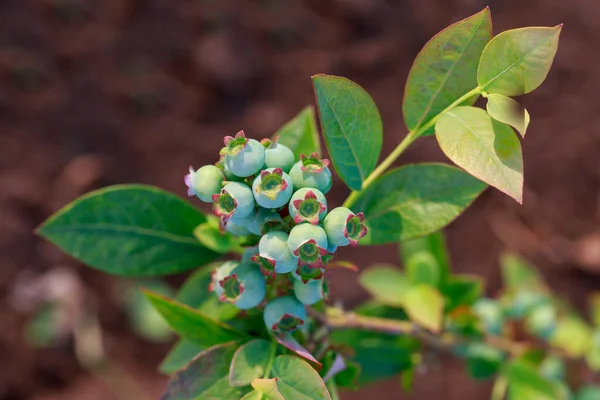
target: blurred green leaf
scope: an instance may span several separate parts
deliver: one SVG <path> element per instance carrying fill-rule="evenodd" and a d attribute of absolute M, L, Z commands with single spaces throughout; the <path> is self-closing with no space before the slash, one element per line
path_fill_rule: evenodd
<path fill-rule="evenodd" d="M 424 327 L 434 332 L 440 332 L 442 328 L 444 315 L 444 299 L 438 290 L 428 285 L 420 284 L 421 285 L 411 286 L 405 294 L 403 300 L 404 308 L 411 320 Z"/>
<path fill-rule="evenodd" d="M 241 400 L 268 400 L 263 394 L 257 391 L 253 390 L 245 395 Z"/>
<path fill-rule="evenodd" d="M 589 351 L 586 356 L 586 360 L 589 367 L 596 372 L 600 372 L 600 329 L 593 332 L 591 340 L 591 347 Z"/>
<path fill-rule="evenodd" d="M 534 266 L 518 255 L 513 253 L 506 252 L 501 255 L 500 260 L 501 270 L 503 279 L 504 287 L 510 290 L 514 290 L 522 288 L 529 289 L 542 289 L 545 285 L 543 278 Z"/>
<path fill-rule="evenodd" d="M 411 284 L 426 284 L 437 288 L 440 286 L 441 276 L 440 266 L 437 260 L 432 254 L 425 252 L 421 252 L 413 254 L 409 257 L 405 266 L 407 275 L 410 280 Z"/>
<path fill-rule="evenodd" d="M 399 307 L 403 306 L 403 299 L 410 285 L 408 278 L 397 268 L 389 265 L 375 265 L 368 269 L 360 275 L 359 280 L 360 284 L 376 299 L 387 305 Z"/>
<path fill-rule="evenodd" d="M 490 116 L 496 120 L 511 126 L 517 130 L 522 135 L 520 136 L 525 137 L 526 131 L 530 121 L 530 116 L 527 110 L 516 101 L 506 96 L 499 94 L 491 93 L 487 95 L 487 111 Z"/>
<path fill-rule="evenodd" d="M 193 233 L 197 240 L 205 247 L 215 252 L 223 254 L 230 252 L 241 251 L 238 238 L 227 232 L 223 232 L 219 229 L 218 222 L 210 218 L 208 221 L 199 225 L 194 229 Z"/>
<path fill-rule="evenodd" d="M 24 328 L 24 335 L 28 344 L 34 347 L 43 348 L 51 346 L 59 340 L 61 334 L 60 330 L 59 321 L 56 314 L 60 312 L 57 305 L 53 303 L 44 303 L 27 322 Z"/>
<path fill-rule="evenodd" d="M 377 107 L 367 92 L 357 84 L 343 77 L 324 75 L 313 75 L 313 83 L 324 139 L 331 158 L 332 163 L 339 176 L 351 190 L 361 190 L 363 182 L 375 168 L 381 151 L 383 138 L 383 129 L 381 119 Z"/>
<path fill-rule="evenodd" d="M 596 400 L 600 399 L 600 386 L 590 385 L 585 385 L 587 386 L 582 386 L 577 393 L 575 400 Z"/>
<path fill-rule="evenodd" d="M 169 285 L 164 282 L 157 280 L 143 281 L 136 285 L 129 287 L 124 293 L 125 310 L 127 311 L 131 324 L 137 334 L 148 340 L 155 342 L 166 342 L 171 338 L 172 334 L 169 326 L 140 289 L 143 287 L 165 296 L 171 296 L 173 291 Z"/>
<path fill-rule="evenodd" d="M 263 339 L 254 339 L 239 347 L 234 355 L 231 365 L 229 375 L 229 383 L 233 386 L 247 386 L 256 378 L 262 378 L 266 371 L 266 367 L 269 361 L 270 355 L 270 343 Z"/>
<path fill-rule="evenodd" d="M 506 373 L 508 381 L 508 400 L 522 400 L 526 399 L 537 400 L 567 400 L 559 385 L 552 381 L 540 375 L 536 370 L 525 364 L 518 362 L 509 363 Z"/>
<path fill-rule="evenodd" d="M 172 376 L 160 400 L 207 400 L 211 399 L 228 400 L 238 400 L 251 390 L 247 387 L 243 388 L 230 386 L 228 380 L 228 376 L 231 360 L 240 343 L 235 342 L 220 344 L 212 347 L 197 355 L 189 365 Z"/>
<path fill-rule="evenodd" d="M 530 92 L 537 88 L 545 79 L 549 71 L 556 53 L 562 25 L 552 27 L 530 27 L 510 30 L 500 33 L 489 42 L 482 53 L 478 69 L 477 77 L 478 83 L 485 91 L 511 96 L 519 96 Z"/>
<path fill-rule="evenodd" d="M 466 353 L 467 363 L 467 369 L 470 376 L 474 379 L 487 379 L 496 375 L 500 369 L 505 358 L 505 356 L 503 352 L 496 348 L 479 342 L 475 342 L 468 346 Z"/>
<path fill-rule="evenodd" d="M 443 164 L 431 164 L 407 165 L 390 171 L 377 179 L 359 194 L 351 210 L 365 213 L 365 223 L 369 230 L 367 234 L 359 244 L 372 245 L 397 242 L 429 234 L 442 228 L 454 220 L 487 187 L 483 183 L 455 167 Z"/>
<path fill-rule="evenodd" d="M 582 357 L 588 353 L 592 344 L 592 333 L 591 329 L 585 321 L 575 315 L 571 315 L 559 320 L 556 328 L 549 341 L 552 345 L 565 351 L 565 352 L 573 357 Z"/>
<path fill-rule="evenodd" d="M 407 80 L 403 102 L 403 112 L 406 125 L 412 131 L 424 125 L 460 97 L 477 86 L 477 68 L 482 51 L 492 37 L 492 23 L 489 9 L 486 8 L 480 12 L 448 27 L 433 37 L 423 48 L 415 59 Z M 476 101 L 476 95 L 462 104 L 471 105 Z M 433 133 L 433 129 L 428 129 L 426 134 Z"/>
<path fill-rule="evenodd" d="M 593 292 L 588 299 L 588 307 L 591 320 L 595 327 L 600 327 L 600 292 Z"/>
<path fill-rule="evenodd" d="M 539 370 L 542 376 L 554 381 L 560 381 L 565 380 L 566 376 L 566 369 L 564 361 L 559 357 L 555 355 L 548 355 L 542 362 L 539 367 Z"/>
<path fill-rule="evenodd" d="M 483 283 L 481 277 L 463 274 L 449 276 L 446 284 L 443 290 L 443 293 L 446 299 L 446 310 L 451 311 L 461 306 L 469 306 L 475 303 L 483 294 Z"/>
<path fill-rule="evenodd" d="M 556 329 L 557 323 L 557 313 L 555 308 L 548 300 L 542 303 L 533 307 L 527 314 L 525 320 L 525 326 L 528 331 L 539 338 L 546 340 L 551 337 Z"/>
<path fill-rule="evenodd" d="M 195 357 L 201 352 L 206 349 L 206 346 L 200 346 L 195 343 L 185 339 L 180 339 L 170 350 L 166 357 L 164 358 L 159 367 L 160 372 L 167 375 L 171 375 L 188 364 Z"/>
<path fill-rule="evenodd" d="M 297 161 L 302 154 L 309 155 L 316 152 L 321 156 L 321 147 L 315 119 L 314 110 L 312 106 L 308 106 L 276 132 L 274 137 L 278 137 L 278 143 L 286 146 L 292 150 Z"/>
<path fill-rule="evenodd" d="M 443 231 L 439 230 L 435 232 L 424 236 L 402 241 L 399 245 L 401 258 L 404 266 L 408 264 L 411 257 L 415 254 L 419 254 L 423 252 L 430 254 L 436 259 L 439 268 L 441 284 L 444 285 L 450 272 L 450 261 L 447 249 L 445 237 Z"/>
<path fill-rule="evenodd" d="M 523 166 L 521 144 L 511 128 L 507 125 L 494 120 L 483 110 L 475 107 L 461 106 L 440 115 L 435 126 L 436 136 L 438 143 L 444 154 L 456 164 L 472 175 L 514 198 L 517 202 L 522 203 L 523 173 Z"/>
<path fill-rule="evenodd" d="M 166 298 L 150 291 L 143 291 L 153 305 L 164 318 L 173 330 L 183 337 L 201 346 L 211 346 L 229 341 L 243 339 L 246 335 L 235 330 L 228 325 L 222 322 L 212 318 L 201 312 L 191 308 L 174 300 Z"/>
<path fill-rule="evenodd" d="M 472 308 L 475 314 L 479 317 L 483 324 L 485 332 L 492 335 L 501 335 L 503 331 L 504 317 L 502 306 L 495 300 L 486 298 L 483 298 L 476 301 Z"/>
<path fill-rule="evenodd" d="M 147 276 L 179 273 L 207 263 L 217 258 L 218 254 L 204 247 L 194 238 L 193 233 L 196 226 L 206 221 L 205 216 L 189 203 L 174 195 L 155 187 L 142 185 L 117 185 L 92 192 L 77 199 L 56 213 L 40 226 L 36 232 L 75 258 L 93 267 L 108 273 L 125 276 Z"/>

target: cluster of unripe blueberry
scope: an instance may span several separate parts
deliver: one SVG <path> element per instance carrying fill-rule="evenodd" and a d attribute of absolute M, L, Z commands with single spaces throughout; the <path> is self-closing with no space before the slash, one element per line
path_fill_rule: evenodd
<path fill-rule="evenodd" d="M 264 308 L 264 319 L 268 328 L 277 334 L 296 330 L 306 319 L 305 305 L 312 305 L 326 296 L 325 270 L 338 246 L 355 245 L 366 233 L 363 213 L 355 214 L 347 208 L 339 207 L 328 212 L 325 195 L 330 189 L 332 183 L 328 160 L 322 159 L 315 153 L 309 156 L 302 155 L 298 162 L 290 149 L 274 140 L 266 139 L 260 142 L 246 138 L 242 130 L 235 137 L 226 137 L 220 160 L 216 165 L 206 165 L 195 171 L 192 167 L 184 179 L 190 196 L 196 195 L 202 201 L 212 203 L 214 212 L 219 218 L 223 229 L 236 236 L 261 238 L 256 246 L 246 248 L 241 262 L 227 261 L 214 271 L 212 286 L 220 300 L 230 302 L 242 309 L 248 309 L 266 304 Z"/>

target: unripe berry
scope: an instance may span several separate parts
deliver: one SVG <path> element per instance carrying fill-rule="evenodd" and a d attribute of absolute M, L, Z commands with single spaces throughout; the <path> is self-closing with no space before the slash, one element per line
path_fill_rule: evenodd
<path fill-rule="evenodd" d="M 301 156 L 301 161 L 294 164 L 289 173 L 295 189 L 297 190 L 303 188 L 315 188 L 326 194 L 331 188 L 332 182 L 331 173 L 328 167 L 329 165 L 329 160 L 325 159 L 320 159 L 317 153 L 314 153 L 308 157 L 304 155 Z"/>
<path fill-rule="evenodd" d="M 265 139 L 261 142 L 266 149 L 265 152 L 265 164 L 266 168 L 281 168 L 284 172 L 288 173 L 295 162 L 295 158 L 292 150 L 287 147 L 278 143 L 277 139 L 272 141 L 269 139 Z"/>
<path fill-rule="evenodd" d="M 206 165 L 194 172 L 193 166 L 189 166 L 189 173 L 184 177 L 184 181 L 188 188 L 187 194 L 190 196 L 196 195 L 201 201 L 209 203 L 212 202 L 212 196 L 219 193 L 221 190 L 222 184 L 224 177 L 222 172 L 218 167 L 211 165 Z"/>
<path fill-rule="evenodd" d="M 219 268 L 213 278 L 215 281 L 215 291 L 220 300 L 224 302 L 229 302 L 241 309 L 247 309 L 255 307 L 261 303 L 265 296 L 266 292 L 266 286 L 264 277 L 257 266 L 252 264 L 238 264 L 234 262 L 228 262 Z"/>
<path fill-rule="evenodd" d="M 327 202 L 325 196 L 317 189 L 307 188 L 303 188 L 298 190 L 293 194 L 289 204 L 289 212 L 295 223 L 308 222 L 312 224 L 318 224 L 320 220 L 326 216 L 327 212 Z"/>
<path fill-rule="evenodd" d="M 259 252 L 252 258 L 252 261 L 259 264 L 263 274 L 269 276 L 278 273 L 286 273 L 290 272 L 296 268 L 298 263 L 296 258 L 292 255 L 287 246 L 288 233 L 275 231 L 264 234 L 259 242 L 258 249 Z"/>
<path fill-rule="evenodd" d="M 328 240 L 325 232 L 321 226 L 304 223 L 294 227 L 291 231 L 288 240 L 288 247 L 290 251 L 298 260 L 298 265 L 307 265 L 314 268 L 324 268 L 323 257 L 327 254 Z"/>
<path fill-rule="evenodd" d="M 556 310 L 550 302 L 546 302 L 538 305 L 531 309 L 525 318 L 525 327 L 532 333 L 545 340 L 549 339 L 555 331 L 557 327 L 557 317 Z"/>
<path fill-rule="evenodd" d="M 337 246 L 344 246 L 349 244 L 355 247 L 358 243 L 359 239 L 365 236 L 367 232 L 367 228 L 363 225 L 364 217 L 363 213 L 354 214 L 352 211 L 344 207 L 339 207 L 330 211 L 323 221 L 323 226 L 327 234 L 328 241 Z"/>
<path fill-rule="evenodd" d="M 241 237 L 246 236 L 250 234 L 250 232 L 244 222 L 246 219 L 233 219 L 233 218 L 224 222 L 225 230 L 235 236 Z"/>
<path fill-rule="evenodd" d="M 249 223 L 247 227 L 250 232 L 256 235 L 260 235 L 264 234 L 268 230 L 267 228 L 285 225 L 280 215 L 276 212 L 270 209 L 267 209 L 260 207 L 257 212 L 254 218 Z"/>
<path fill-rule="evenodd" d="M 244 264 L 251 264 L 253 263 L 252 258 L 258 251 L 258 246 L 251 246 L 245 248 L 243 253 L 241 257 L 241 263 Z"/>
<path fill-rule="evenodd" d="M 228 219 L 233 218 L 238 219 L 242 219 L 249 216 L 254 210 L 255 204 L 251 189 L 242 183 L 236 182 L 231 182 L 222 188 L 220 194 L 213 195 L 214 209 L 214 214 L 227 220 Z"/>
<path fill-rule="evenodd" d="M 505 320 L 503 310 L 501 306 L 497 301 L 491 299 L 483 298 L 478 300 L 473 306 L 473 311 L 479 318 L 482 321 L 484 329 L 487 333 L 494 335 L 501 335 L 503 330 L 504 320 Z"/>
<path fill-rule="evenodd" d="M 264 321 L 267 328 L 271 331 L 277 334 L 292 332 L 299 328 L 306 320 L 306 311 L 303 305 L 294 298 L 290 296 L 283 296 L 275 299 L 268 303 L 264 310 Z"/>
<path fill-rule="evenodd" d="M 224 141 L 226 147 L 221 150 L 221 155 L 225 155 L 225 163 L 226 167 L 230 172 L 239 177 L 246 177 L 254 175 L 263 167 L 265 160 L 265 149 L 259 142 L 253 139 L 247 139 L 243 131 L 240 131 L 235 137 L 227 136 Z"/>
<path fill-rule="evenodd" d="M 316 303 L 325 297 L 324 289 L 323 285 L 325 280 L 322 279 L 318 280 L 312 280 L 304 284 L 301 280 L 294 280 L 294 293 L 297 299 L 302 303 L 306 305 L 312 305 Z"/>
<path fill-rule="evenodd" d="M 293 192 L 293 187 L 290 177 L 280 168 L 270 168 L 262 171 L 255 179 L 252 186 L 252 191 L 257 204 L 265 208 L 272 209 L 281 207 L 287 204 L 291 197 Z"/>

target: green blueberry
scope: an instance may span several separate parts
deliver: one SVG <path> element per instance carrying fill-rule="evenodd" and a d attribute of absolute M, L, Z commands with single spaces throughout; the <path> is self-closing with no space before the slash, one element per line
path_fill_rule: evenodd
<path fill-rule="evenodd" d="M 228 170 L 236 176 L 241 177 L 248 177 L 253 175 L 260 171 L 265 162 L 265 149 L 259 142 L 253 139 L 247 139 L 243 131 L 240 131 L 235 137 L 227 136 L 224 141 L 226 147 L 221 150 L 221 155 L 225 155 L 225 164 Z"/>
<path fill-rule="evenodd" d="M 254 197 L 252 194 L 252 190 L 245 184 L 237 182 L 231 182 L 221 189 L 220 194 L 213 195 L 214 209 L 214 214 L 226 220 L 232 218 L 240 220 L 249 216 L 254 212 L 255 206 Z"/>
<path fill-rule="evenodd" d="M 257 204 L 263 208 L 272 209 L 280 208 L 288 203 L 293 193 L 293 188 L 291 178 L 280 168 L 270 168 L 262 171 L 255 179 L 252 185 L 252 191 Z"/>
<path fill-rule="evenodd" d="M 316 188 L 325 194 L 331 189 L 332 181 L 331 173 L 328 167 L 329 165 L 329 160 L 325 159 L 320 159 L 317 153 L 313 153 L 310 157 L 302 155 L 300 161 L 293 165 L 289 172 L 291 178 L 295 189 L 297 190 L 303 188 Z"/>
<path fill-rule="evenodd" d="M 293 285 L 295 297 L 302 303 L 306 305 L 312 305 L 316 303 L 324 298 L 324 279 L 318 280 L 312 280 L 306 283 L 302 282 L 302 280 L 295 280 Z"/>
<path fill-rule="evenodd" d="M 283 220 L 279 214 L 271 209 L 267 209 L 260 207 L 259 208 L 254 218 L 250 222 L 247 226 L 250 232 L 256 235 L 261 235 L 266 232 L 265 225 L 273 226 L 278 225 L 284 225 Z"/>
<path fill-rule="evenodd" d="M 298 224 L 304 222 L 308 222 L 315 225 L 327 215 L 327 202 L 325 197 L 322 192 L 317 189 L 309 188 L 303 188 L 296 191 L 292 196 L 289 203 L 289 213 L 295 223 Z"/>
<path fill-rule="evenodd" d="M 295 158 L 291 149 L 284 145 L 278 143 L 276 139 L 272 141 L 268 139 L 261 141 L 261 142 L 266 149 L 265 152 L 265 164 L 266 168 L 281 168 L 284 172 L 288 173 L 295 162 Z"/>
<path fill-rule="evenodd" d="M 271 331 L 277 334 L 281 334 L 295 331 L 306 322 L 306 311 L 304 305 L 291 296 L 285 296 L 274 299 L 266 305 L 263 316 L 266 327 Z"/>
<path fill-rule="evenodd" d="M 258 253 L 258 246 L 251 246 L 245 248 L 241 257 L 241 263 L 246 264 L 250 264 L 254 262 L 251 260 L 254 255 Z"/>
<path fill-rule="evenodd" d="M 365 236 L 367 232 L 367 228 L 363 224 L 364 218 L 364 214 L 362 213 L 355 214 L 347 208 L 343 207 L 337 207 L 328 213 L 323 222 L 323 226 L 327 235 L 328 241 L 336 246 L 345 246 L 349 244 L 355 247 L 358 243 L 359 239 Z"/>
<path fill-rule="evenodd" d="M 288 247 L 290 251 L 298 260 L 298 265 L 307 265 L 314 268 L 324 268 L 323 258 L 327 253 L 328 242 L 326 233 L 320 226 L 307 223 L 302 223 L 294 227 L 290 232 L 288 240 Z"/>
<path fill-rule="evenodd" d="M 184 181 L 188 188 L 187 194 L 190 196 L 196 195 L 201 201 L 209 203 L 213 202 L 212 196 L 220 192 L 224 178 L 223 174 L 219 168 L 213 165 L 206 165 L 194 172 L 193 166 L 189 166 L 189 173 L 184 177 Z"/>
<path fill-rule="evenodd" d="M 298 261 L 291 253 L 287 245 L 288 238 L 288 234 L 284 232 L 275 231 L 264 234 L 259 242 L 258 248 L 259 252 L 251 260 L 260 265 L 261 272 L 266 275 L 273 275 L 276 273 L 287 273 L 292 271 L 298 266 Z"/>
<path fill-rule="evenodd" d="M 241 309 L 247 309 L 255 307 L 261 303 L 265 296 L 266 292 L 266 286 L 264 277 L 257 266 L 253 264 L 240 264 L 233 262 L 227 262 L 218 269 L 213 278 L 215 281 L 215 291 L 219 299 L 224 302 L 229 302 Z"/>
<path fill-rule="evenodd" d="M 482 322 L 485 331 L 490 334 L 495 335 L 502 335 L 503 327 L 505 320 L 503 310 L 501 305 L 497 301 L 486 298 L 481 298 L 473 306 L 473 311 L 479 318 Z"/>
<path fill-rule="evenodd" d="M 250 234 L 250 232 L 247 227 L 244 223 L 244 219 L 232 219 L 227 220 L 224 224 L 225 230 L 235 236 L 241 237 L 246 236 Z"/>

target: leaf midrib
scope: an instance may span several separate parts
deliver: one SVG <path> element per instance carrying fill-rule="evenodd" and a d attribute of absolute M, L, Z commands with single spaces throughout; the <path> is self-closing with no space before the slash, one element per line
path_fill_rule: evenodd
<path fill-rule="evenodd" d="M 73 224 L 68 226 L 48 227 L 41 228 L 41 233 L 49 237 L 53 234 L 76 233 L 87 232 L 91 231 L 98 233 L 101 231 L 107 231 L 119 234 L 133 234 L 177 243 L 202 247 L 200 243 L 192 236 L 189 237 L 181 236 L 167 232 L 150 229 L 116 224 L 94 223 L 92 224 Z"/>

